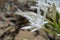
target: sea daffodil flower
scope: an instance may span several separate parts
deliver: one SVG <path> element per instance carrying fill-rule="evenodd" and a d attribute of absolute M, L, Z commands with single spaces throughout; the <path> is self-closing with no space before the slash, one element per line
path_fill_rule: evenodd
<path fill-rule="evenodd" d="M 44 16 L 41 15 L 41 11 L 40 10 L 42 6 L 40 8 L 40 3 L 41 5 L 40 0 L 37 4 L 37 14 L 32 12 L 23 12 L 18 8 L 17 7 L 18 11 L 15 12 L 15 14 L 20 15 L 27 18 L 29 20 L 30 24 L 31 25 L 20 28 L 22 29 L 31 29 L 32 31 L 30 32 L 33 32 L 42 28 L 43 28 L 46 23 L 48 23 L 48 22 L 44 20 L 44 19 L 46 15 L 46 11 L 45 14 L 45 16 Z M 45 3 L 42 4 L 45 5 Z M 48 6 L 47 4 L 46 6 Z"/>
<path fill-rule="evenodd" d="M 30 32 L 33 32 L 40 29 L 44 27 L 44 23 L 45 24 L 49 22 L 45 21 L 43 16 L 41 15 L 39 18 L 38 14 L 31 12 L 27 13 L 29 12 L 25 13 L 20 10 L 16 12 L 15 13 L 15 14 L 20 15 L 25 17 L 29 20 L 30 24 L 29 26 L 26 26 L 20 29 L 31 29 L 32 31 Z"/>

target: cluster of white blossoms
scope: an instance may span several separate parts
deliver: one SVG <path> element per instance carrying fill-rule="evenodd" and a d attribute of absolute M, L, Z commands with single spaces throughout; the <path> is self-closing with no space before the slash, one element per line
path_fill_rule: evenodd
<path fill-rule="evenodd" d="M 41 1 L 40 0 L 36 2 L 38 3 L 36 4 L 37 6 L 36 5 L 37 13 L 37 14 L 33 12 L 25 12 L 27 13 L 22 12 L 19 8 L 17 12 L 15 12 L 15 14 L 20 15 L 27 18 L 29 20 L 30 24 L 29 26 L 26 26 L 20 29 L 28 29 L 33 30 L 30 32 L 33 32 L 40 29 L 44 27 L 44 24 L 49 23 L 43 19 L 45 18 L 47 9 L 50 5 L 49 5 L 46 3 L 41 3 Z M 44 16 L 41 15 L 41 13 L 40 9 L 42 9 L 44 12 Z M 45 7 L 45 8 L 44 9 L 44 7 Z"/>
<path fill-rule="evenodd" d="M 45 24 L 49 22 L 45 21 L 43 16 L 42 15 L 38 16 L 39 15 L 33 12 L 29 12 L 23 13 L 19 12 L 22 10 L 15 12 L 15 14 L 20 15 L 27 18 L 29 20 L 30 24 L 29 26 L 25 26 L 20 29 L 28 29 L 33 30 L 30 32 L 33 32 L 40 29 L 44 27 L 44 23 Z"/>
<path fill-rule="evenodd" d="M 35 9 L 33 8 L 37 9 L 37 13 L 31 12 L 23 12 L 19 9 L 17 7 L 18 11 L 15 12 L 15 14 L 20 15 L 27 18 L 29 20 L 30 24 L 31 25 L 20 28 L 22 29 L 28 29 L 33 30 L 30 32 L 33 32 L 42 28 L 43 28 L 46 23 L 49 23 L 45 20 L 44 20 L 46 17 L 46 13 L 49 7 L 53 6 L 51 5 L 49 5 L 52 4 L 50 0 L 50 2 L 49 1 L 45 2 L 44 1 L 42 2 L 39 0 L 38 0 L 36 6 L 31 6 L 30 10 L 31 9 Z M 42 17 L 40 9 L 42 9 L 44 11 L 44 15 Z M 47 4 L 49 3 L 50 3 L 51 4 Z"/>

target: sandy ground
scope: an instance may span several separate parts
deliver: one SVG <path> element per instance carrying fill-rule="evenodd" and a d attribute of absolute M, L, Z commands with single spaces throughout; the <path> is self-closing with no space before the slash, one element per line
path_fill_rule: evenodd
<path fill-rule="evenodd" d="M 35 33 L 32 33 L 26 30 L 24 31 L 21 30 L 17 36 L 16 34 L 15 40 L 47 40 L 45 32 L 42 30 L 41 30 L 39 35 L 38 36 L 34 36 Z M 10 36 L 8 36 L 3 40 L 10 40 L 11 39 Z M 5 31 L 0 29 L 0 35 Z M 1 22 L 0 27 L 3 26 Z"/>
<path fill-rule="evenodd" d="M 26 30 L 24 31 L 20 30 L 22 31 L 19 31 L 18 35 L 16 35 L 15 40 L 47 40 L 47 38 L 45 32 L 42 30 L 40 30 L 40 34 L 38 36 L 34 36 L 35 33 L 31 33 L 31 32 Z M 0 28 L 2 27 L 6 27 L 8 24 L 9 23 L 3 22 L 0 20 Z M 0 29 L 0 35 L 1 37 L 1 33 L 2 35 L 5 31 L 6 30 L 8 29 Z M 5 40 L 11 40 L 10 36 L 8 36 L 3 39 Z"/>
<path fill-rule="evenodd" d="M 45 35 L 43 31 L 41 31 L 40 35 L 36 36 L 34 36 L 34 33 L 29 32 L 25 31 L 21 31 L 16 37 L 15 40 L 18 40 L 16 39 L 21 40 L 48 40 L 44 37 Z M 42 34 L 42 32 L 43 32 L 43 33 Z"/>

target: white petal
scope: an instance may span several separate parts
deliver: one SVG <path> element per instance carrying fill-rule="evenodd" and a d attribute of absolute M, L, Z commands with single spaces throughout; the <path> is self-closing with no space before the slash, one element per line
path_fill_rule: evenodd
<path fill-rule="evenodd" d="M 60 34 L 57 34 L 57 36 L 60 36 Z"/>
<path fill-rule="evenodd" d="M 39 29 L 34 29 L 30 32 L 33 32 Z"/>
<path fill-rule="evenodd" d="M 20 15 L 22 14 L 18 11 L 16 11 L 15 14 Z"/>
<path fill-rule="evenodd" d="M 45 24 L 49 22 L 45 21 L 42 23 Z"/>
<path fill-rule="evenodd" d="M 37 9 L 37 7 L 35 6 L 31 6 L 30 9 Z"/>
<path fill-rule="evenodd" d="M 50 5 L 46 3 L 43 3 L 44 6 L 49 7 Z"/>
<path fill-rule="evenodd" d="M 26 26 L 25 28 L 25 26 L 22 28 L 20 29 L 31 29 L 31 26 Z"/>

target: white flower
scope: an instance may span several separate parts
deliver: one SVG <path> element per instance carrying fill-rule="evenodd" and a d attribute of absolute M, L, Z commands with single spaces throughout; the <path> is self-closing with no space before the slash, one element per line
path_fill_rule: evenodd
<path fill-rule="evenodd" d="M 21 14 L 20 10 L 18 13 L 18 11 L 14 14 L 21 15 L 27 18 L 31 24 L 28 26 L 26 26 L 20 29 L 31 29 L 32 31 L 31 32 L 38 30 L 44 27 L 44 24 L 49 23 L 46 21 L 44 21 L 44 17 L 42 16 L 39 17 L 38 14 L 37 14 L 33 12 L 27 12 L 23 13 L 23 11 Z"/>
<path fill-rule="evenodd" d="M 29 22 L 32 23 L 29 26 L 26 26 L 20 29 L 29 29 L 32 30 L 31 32 L 33 32 L 40 29 L 43 28 L 46 23 L 49 23 L 43 19 L 45 18 L 46 15 L 46 12 L 45 12 L 45 15 L 43 16 L 41 15 L 40 9 L 43 7 L 44 8 L 44 10 L 47 10 L 45 9 L 46 8 L 48 7 L 48 5 L 44 3 L 41 4 L 41 2 L 40 1 L 37 3 L 37 6 L 33 8 L 37 8 L 37 14 L 33 12 L 23 12 L 21 10 L 17 8 L 18 10 L 17 12 L 15 12 L 15 14 L 20 15 L 26 17 L 29 20 Z M 45 6 L 45 8 L 43 6 Z M 41 5 L 40 4 L 41 4 Z"/>
<path fill-rule="evenodd" d="M 41 0 L 37 0 L 39 1 L 35 1 L 37 2 L 36 6 L 31 6 L 30 9 L 34 9 L 32 10 L 37 9 L 38 16 L 39 15 L 41 15 L 40 9 L 44 11 L 44 18 L 47 12 L 48 8 L 51 8 L 51 6 L 52 5 L 48 4 L 49 3 Z"/>

